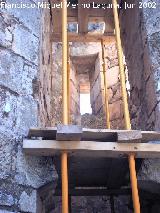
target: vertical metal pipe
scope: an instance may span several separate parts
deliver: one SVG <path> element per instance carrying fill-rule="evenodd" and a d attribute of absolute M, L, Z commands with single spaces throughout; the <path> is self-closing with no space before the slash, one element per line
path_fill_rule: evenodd
<path fill-rule="evenodd" d="M 117 8 L 117 0 L 112 0 L 113 10 L 115 26 L 116 38 L 118 54 L 119 65 L 120 69 L 120 75 L 121 85 L 123 104 L 124 112 L 125 124 L 125 128 L 127 129 L 131 129 L 131 125 L 129 112 L 128 105 L 126 88 L 125 77 L 124 67 L 123 60 L 123 56 L 121 40 L 120 35 L 120 29 L 118 13 Z M 135 213 L 140 213 L 140 205 L 139 198 L 137 181 L 135 165 L 135 159 L 134 154 L 130 154 L 132 155 L 129 155 L 129 160 L 130 176 L 132 191 L 132 195 L 134 210 Z"/>
<path fill-rule="evenodd" d="M 67 94 L 68 87 L 67 68 L 67 0 L 62 0 L 62 93 L 63 111 L 63 124 L 66 125 L 68 124 L 68 96 L 67 98 L 68 92 Z M 68 178 L 67 157 L 68 157 L 66 152 L 63 152 L 61 155 L 61 167 L 62 185 L 62 213 L 68 213 Z"/>
<path fill-rule="evenodd" d="M 135 162 L 135 158 L 134 154 L 130 154 L 129 156 L 129 160 L 130 174 L 131 183 L 132 191 L 133 202 L 134 210 L 135 213 L 140 213 L 140 205 L 138 191 L 137 180 L 136 173 Z"/>
<path fill-rule="evenodd" d="M 62 213 L 66 213 L 70 212 L 67 210 L 69 210 L 68 205 L 68 175 L 67 160 L 67 153 L 65 152 L 61 154 L 61 167 L 62 183 Z"/>
<path fill-rule="evenodd" d="M 63 108 L 63 124 L 67 125 L 68 123 L 68 112 L 67 89 L 68 85 L 67 82 L 67 0 L 62 0 L 62 86 Z"/>
<path fill-rule="evenodd" d="M 105 106 L 106 120 L 106 126 L 109 130 L 110 128 L 110 119 L 109 106 L 109 102 L 108 98 L 109 100 L 108 93 L 107 79 L 106 72 L 106 68 L 105 59 L 105 55 L 104 44 L 103 39 L 101 40 L 102 52 L 103 67 L 103 71 L 104 87 L 105 102 Z"/>
<path fill-rule="evenodd" d="M 67 93 L 68 100 L 68 121 L 69 125 L 71 121 L 70 114 L 70 67 L 71 69 L 70 64 L 70 52 L 69 47 L 69 43 L 68 41 L 68 46 L 67 51 L 68 49 L 67 53 L 68 57 L 67 64 L 67 84 L 68 82 L 67 86 L 68 84 L 67 90 L 68 95 Z"/>

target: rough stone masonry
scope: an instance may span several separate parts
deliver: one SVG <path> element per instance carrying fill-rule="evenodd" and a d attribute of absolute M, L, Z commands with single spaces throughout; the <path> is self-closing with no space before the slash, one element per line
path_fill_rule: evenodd
<path fill-rule="evenodd" d="M 60 115 L 54 115 L 52 108 L 57 110 L 61 102 L 61 96 L 55 96 L 60 93 L 58 89 L 53 91 L 53 84 L 57 89 L 61 80 L 60 72 L 61 62 L 57 60 L 53 65 L 53 71 L 47 68 L 52 65 L 51 55 L 49 34 L 50 28 L 46 23 L 50 23 L 50 13 L 39 9 L 36 7 L 31 9 L 0 9 L 0 114 L 0 213 L 12 213 L 23 212 L 36 213 L 47 212 L 44 209 L 44 204 L 39 197 L 38 189 L 48 183 L 53 182 L 56 186 L 57 176 L 52 158 L 42 157 L 32 157 L 24 155 L 22 151 L 22 138 L 27 136 L 28 129 L 33 126 L 41 126 L 52 125 L 56 123 L 56 116 L 60 119 Z M 159 130 L 160 126 L 160 119 L 159 115 L 160 107 L 159 100 L 160 94 L 160 10 L 158 0 L 156 0 L 158 7 L 154 10 L 149 9 L 126 11 L 121 14 L 126 17 L 122 24 L 122 35 L 131 88 L 130 93 L 130 99 L 132 122 L 133 128 L 151 129 Z M 160 160 L 145 160 L 139 173 L 139 179 L 142 187 L 149 191 L 154 192 L 159 189 L 160 179 Z M 111 211 L 108 197 L 103 197 L 95 199 L 81 197 L 78 202 L 74 197 L 72 201 L 73 212 L 98 212 L 102 213 Z M 128 207 L 130 204 L 129 198 L 124 197 L 119 198 L 115 198 L 115 212 L 131 212 Z M 155 200 L 148 211 L 148 206 L 144 208 L 144 212 L 158 212 L 160 208 L 159 203 Z M 57 198 L 57 202 L 53 206 L 53 212 L 60 212 L 60 202 Z M 60 48 L 60 44 L 53 44 L 53 53 L 61 54 L 55 47 Z M 24 0 L 23 3 L 37 4 L 38 0 Z M 49 97 L 55 92 L 54 101 Z M 5 0 L 9 3 L 13 3 L 13 0 Z M 149 0 L 143 0 L 143 2 L 149 2 Z M 14 0 L 19 4 L 19 0 Z"/>
<path fill-rule="evenodd" d="M 39 58 L 41 29 L 40 27 L 42 11 L 36 7 L 33 9 L 0 9 L 0 104 L 0 175 L 0 213 L 23 212 L 40 212 L 41 204 L 40 206 L 37 190 L 40 187 L 56 178 L 56 173 L 54 170 L 53 163 L 51 158 L 42 158 L 25 156 L 22 151 L 22 138 L 26 136 L 29 128 L 32 126 L 37 126 L 39 121 L 38 102 L 38 94 L 39 62 Z M 24 3 L 32 4 L 38 2 L 36 1 L 25 0 Z M 12 1 L 7 0 L 6 3 L 13 3 Z M 18 0 L 14 3 L 20 3 Z"/>

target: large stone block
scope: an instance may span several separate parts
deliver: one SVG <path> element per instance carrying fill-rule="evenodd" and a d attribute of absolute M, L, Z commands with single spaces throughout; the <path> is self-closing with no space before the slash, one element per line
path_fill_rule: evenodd
<path fill-rule="evenodd" d="M 95 53 L 101 52 L 102 48 L 101 50 L 101 45 L 100 43 L 92 42 L 91 42 L 86 45 L 85 43 L 80 42 L 78 43 L 73 43 L 71 50 L 71 55 L 78 56 L 88 55 L 92 53 L 93 54 L 97 54 Z"/>
<path fill-rule="evenodd" d="M 39 8 L 37 6 L 36 2 L 34 3 L 33 1 L 29 0 L 23 0 L 23 3 L 25 5 L 29 7 L 27 8 L 11 8 L 6 8 L 7 12 L 12 15 L 17 19 L 19 23 L 24 25 L 26 27 L 34 34 L 37 36 L 39 36 L 40 32 L 40 22 L 41 12 Z M 15 0 L 14 3 L 15 4 L 19 4 L 19 6 L 22 2 L 21 0 Z M 13 4 L 13 0 L 7 0 L 8 5 L 9 4 Z M 38 1 L 41 2 L 42 2 L 42 0 Z"/>
<path fill-rule="evenodd" d="M 145 26 L 146 24 L 147 35 L 149 36 L 160 31 L 160 18 L 159 13 L 156 13 L 152 14 L 147 20 L 146 18 Z M 160 6 L 159 9 L 160 11 Z"/>
<path fill-rule="evenodd" d="M 120 67 L 116 66 L 114 67 L 113 67 L 107 71 L 107 85 L 108 87 L 112 87 L 114 85 L 118 83 L 119 79 L 119 68 Z"/>
<path fill-rule="evenodd" d="M 20 197 L 19 203 L 20 207 L 20 210 L 24 212 L 35 213 L 37 213 L 37 193 L 36 191 L 32 191 L 32 193 L 30 194 L 31 195 L 27 194 L 24 190 Z"/>
<path fill-rule="evenodd" d="M 32 96 L 22 96 L 18 98 L 16 113 L 17 113 L 16 126 L 16 130 L 17 134 L 24 135 L 26 136 L 30 127 L 37 126 L 38 122 L 38 104 L 36 100 L 34 100 Z"/>
<path fill-rule="evenodd" d="M 146 30 L 148 31 L 152 30 L 153 27 L 156 31 L 156 27 L 158 23 L 159 24 L 158 21 L 159 21 L 159 17 L 157 20 L 157 23 L 154 22 L 155 20 L 155 16 L 156 18 L 159 13 L 160 7 L 159 2 L 158 0 L 154 0 L 153 3 L 153 7 L 155 8 L 143 7 L 143 13 L 144 23 L 146 26 Z M 149 0 L 142 0 L 143 3 L 151 3 L 151 1 Z M 150 23 L 152 25 L 153 23 L 153 26 L 149 26 Z"/>
<path fill-rule="evenodd" d="M 52 181 L 55 181 L 55 185 L 56 187 L 57 174 L 54 167 L 54 163 L 52 159 L 51 158 L 43 157 L 26 156 L 22 151 L 21 145 L 20 147 L 19 145 L 18 150 L 16 162 L 16 172 L 15 181 L 19 184 L 23 185 L 24 186 L 31 186 L 35 188 L 38 188 Z"/>
<path fill-rule="evenodd" d="M 105 47 L 105 52 L 106 60 L 108 57 L 109 60 L 113 60 L 117 58 L 117 50 L 116 43 L 114 42 L 110 44 L 107 44 Z"/>
<path fill-rule="evenodd" d="M 13 32 L 14 36 L 12 47 L 13 51 L 17 54 L 23 57 L 28 60 L 28 61 L 37 65 L 38 65 L 38 60 L 39 52 L 38 54 L 39 48 L 39 39 L 34 35 L 24 28 L 22 26 L 16 25 L 16 26 Z"/>
<path fill-rule="evenodd" d="M 17 118 L 16 108 L 17 110 L 17 102 L 18 98 L 17 94 L 15 94 L 11 91 L 7 91 L 7 88 L 3 87 L 0 87 L 0 103 L 1 101 L 0 110 L 0 129 L 1 131 L 5 131 L 10 132 L 11 136 L 15 131 L 15 127 Z"/>
<path fill-rule="evenodd" d="M 160 55 L 160 32 L 156 32 L 158 33 L 153 33 L 155 34 L 151 35 L 148 41 L 149 43 L 150 55 L 152 62 L 153 69 L 154 68 L 159 67 L 160 65 L 160 59 L 159 61 Z"/>
<path fill-rule="evenodd" d="M 120 100 L 121 101 L 117 101 L 109 105 L 110 116 L 110 120 L 113 121 L 114 120 L 121 119 L 123 116 L 123 110 L 122 101 Z"/>
<path fill-rule="evenodd" d="M 160 166 L 160 160 L 158 159 L 145 159 L 142 164 L 141 168 L 138 173 L 138 180 L 141 184 L 141 187 L 145 190 L 149 191 L 153 193 L 159 193 L 160 185 L 160 169 L 159 164 Z"/>
<path fill-rule="evenodd" d="M 36 84 L 38 84 L 37 79 L 37 68 L 38 70 L 37 66 L 29 65 L 25 64 L 23 68 L 22 83 L 22 93 L 26 95 L 29 94 L 27 95 L 32 95 L 33 93 L 33 96 L 35 92 L 37 92 L 39 91 L 35 91 L 35 86 L 37 86 L 37 90 L 38 89 L 38 85 L 35 85 Z M 35 82 L 35 84 L 33 83 Z"/>
<path fill-rule="evenodd" d="M 10 26 L 7 22 L 3 21 L 6 19 L 2 16 L 4 15 L 0 16 L 0 46 L 6 47 L 8 47 L 6 48 L 11 47 L 13 36 L 12 38 L 11 28 L 11 24 Z"/>
<path fill-rule="evenodd" d="M 14 152 L 15 141 L 14 136 L 9 135 L 12 134 L 6 130 L 7 131 L 5 131 L 0 128 L 0 133 L 1 131 L 0 138 L 0 179 L 6 179 L 10 177 L 14 173 L 15 157 L 15 150 Z M 5 196 L 6 197 L 0 196 L 0 202 L 2 202 L 2 198 L 4 203 L 4 197 L 6 200 L 8 197 L 9 201 L 11 201 L 11 197 Z M 5 201 L 6 202 L 8 203 L 8 201 Z M 0 205 L 2 205 L 1 203 Z"/>
<path fill-rule="evenodd" d="M 22 58 L 7 50 L 1 49 L 0 50 L 0 84 L 5 86 L 18 93 L 20 93 L 22 88 L 22 81 L 23 69 L 24 63 L 23 65 L 23 60 Z"/>
<path fill-rule="evenodd" d="M 0 205 L 3 206 L 13 206 L 14 204 L 14 199 L 12 195 L 11 194 L 7 194 L 3 192 L 0 191 Z"/>

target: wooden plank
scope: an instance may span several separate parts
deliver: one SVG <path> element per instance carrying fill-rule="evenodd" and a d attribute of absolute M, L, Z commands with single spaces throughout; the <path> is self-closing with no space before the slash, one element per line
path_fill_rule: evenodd
<path fill-rule="evenodd" d="M 142 140 L 143 142 L 154 141 L 160 141 L 160 131 L 141 131 L 142 135 Z"/>
<path fill-rule="evenodd" d="M 95 141 L 99 141 L 103 142 L 108 141 L 115 142 L 113 141 L 124 142 L 128 142 L 126 143 L 133 142 L 140 142 L 142 138 L 142 136 L 141 131 L 135 130 L 119 130 L 101 129 L 85 129 L 84 127 L 83 131 L 82 140 Z"/>
<path fill-rule="evenodd" d="M 65 140 L 70 141 L 80 141 L 82 136 L 82 127 L 77 125 L 58 125 L 57 127 L 56 140 L 63 141 Z"/>
<path fill-rule="evenodd" d="M 85 0 L 78 0 L 78 32 L 81 33 L 87 33 L 88 31 L 88 19 L 89 17 L 88 10 L 87 8 L 83 8 L 83 6 L 82 6 L 85 2 Z"/>
<path fill-rule="evenodd" d="M 101 141 L 108 141 L 113 142 L 119 140 L 120 142 L 124 141 L 128 142 L 130 140 L 139 140 L 140 134 L 142 134 L 142 142 L 155 141 L 160 141 L 160 132 L 156 131 L 141 131 L 141 133 L 137 130 L 120 130 L 100 129 L 91 129 L 83 128 L 82 139 L 82 140 Z M 56 139 L 56 134 L 57 128 L 55 127 L 48 127 L 42 128 L 36 127 L 38 128 L 31 128 L 29 131 L 28 137 L 30 138 L 33 137 L 41 137 L 47 139 Z"/>
<path fill-rule="evenodd" d="M 38 128 L 34 127 L 29 129 L 28 138 L 35 137 L 39 137 L 51 139 L 56 139 L 56 135 L 57 129 L 56 127 L 41 127 L 43 128 L 37 127 Z"/>
<path fill-rule="evenodd" d="M 111 43 L 115 41 L 115 37 L 114 34 L 106 33 L 108 34 L 97 34 L 99 33 L 95 34 L 91 33 L 90 34 L 88 33 L 84 34 L 76 33 L 68 33 L 68 41 L 71 42 L 101 42 L 102 38 L 106 43 Z M 59 33 L 53 33 L 52 32 L 51 37 L 52 42 L 61 42 L 62 40 L 62 35 Z"/>
<path fill-rule="evenodd" d="M 36 155 L 51 156 L 55 154 L 58 154 L 63 151 L 66 151 L 72 154 L 78 154 L 83 156 L 102 157 L 125 157 L 129 155 L 131 153 L 135 153 L 136 157 L 139 158 L 160 158 L 160 144 L 144 143 L 128 143 L 106 142 L 84 141 L 69 141 L 71 142 L 66 141 L 44 140 L 24 140 L 23 143 L 23 148 L 24 152 L 29 154 Z"/>
<path fill-rule="evenodd" d="M 53 32 L 56 33 L 62 33 L 62 15 L 61 11 L 63 10 L 59 9 L 57 8 L 59 7 L 54 8 L 53 4 L 58 5 L 60 4 L 59 0 L 52 0 L 51 4 L 52 8 L 52 16 Z"/>
<path fill-rule="evenodd" d="M 111 11 L 109 12 L 104 15 L 105 27 L 105 33 L 109 32 L 112 33 L 114 32 L 114 19 L 113 14 Z"/>
<path fill-rule="evenodd" d="M 142 135 L 141 131 L 135 130 L 131 130 L 129 131 L 121 132 L 117 132 L 117 138 L 118 136 L 117 141 L 120 142 L 124 142 L 128 143 L 133 142 L 141 142 L 142 139 Z"/>
<path fill-rule="evenodd" d="M 105 141 L 105 137 L 106 138 L 106 142 L 110 137 L 111 140 L 111 137 L 115 138 L 115 132 L 117 135 L 117 140 L 113 140 L 115 141 L 119 140 L 120 141 L 124 140 L 124 141 L 128 139 L 126 138 L 125 140 L 125 135 L 130 134 L 131 134 L 132 137 L 132 133 L 135 134 L 135 138 L 136 136 L 136 134 L 140 136 L 139 134 L 141 134 L 135 130 L 121 130 L 103 129 L 91 129 L 83 128 L 83 131 L 82 140 L 92 140 Z M 141 131 L 142 136 L 142 140 L 143 142 L 154 141 L 160 141 L 160 132 L 156 131 Z M 123 140 L 121 137 L 122 134 Z M 133 140 L 134 140 L 134 136 L 133 135 Z M 138 131 L 140 131 L 139 129 Z"/>

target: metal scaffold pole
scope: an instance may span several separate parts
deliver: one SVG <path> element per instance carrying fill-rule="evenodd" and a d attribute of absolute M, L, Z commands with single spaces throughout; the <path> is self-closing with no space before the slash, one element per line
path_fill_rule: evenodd
<path fill-rule="evenodd" d="M 63 110 L 63 124 L 66 125 L 68 124 L 68 83 L 67 64 L 67 0 L 62 0 L 62 92 Z M 68 213 L 68 167 L 67 162 L 68 156 L 66 152 L 63 152 L 61 155 L 61 169 L 62 187 L 62 213 Z"/>
<path fill-rule="evenodd" d="M 115 26 L 116 40 L 117 43 L 118 57 L 120 72 L 121 89 L 122 93 L 123 105 L 124 111 L 125 127 L 128 131 L 129 130 L 131 129 L 131 125 L 129 111 L 127 97 L 126 85 L 125 80 L 125 75 L 123 59 L 123 54 L 121 41 L 120 34 L 120 29 L 118 13 L 117 8 L 117 0 L 112 0 L 113 9 Z M 132 190 L 132 195 L 134 210 L 135 213 L 140 213 L 140 204 L 139 200 L 138 187 L 136 173 L 135 162 L 135 158 L 134 153 L 132 154 L 130 154 L 128 158 L 129 158 L 130 177 Z"/>
<path fill-rule="evenodd" d="M 106 72 L 105 56 L 104 44 L 103 40 L 101 40 L 102 52 L 103 68 L 103 73 L 104 85 L 104 89 L 105 103 L 105 107 L 106 123 L 106 128 L 110 129 L 110 119 L 109 108 L 108 93 L 107 79 Z"/>
<path fill-rule="evenodd" d="M 67 89 L 68 97 L 67 95 L 68 99 L 68 123 L 69 125 L 71 121 L 70 114 L 70 68 L 71 70 L 70 63 L 70 50 L 69 46 L 70 48 L 69 43 L 68 41 L 67 57 L 68 55 L 67 66 L 67 79 L 68 85 L 67 83 L 68 87 Z"/>

